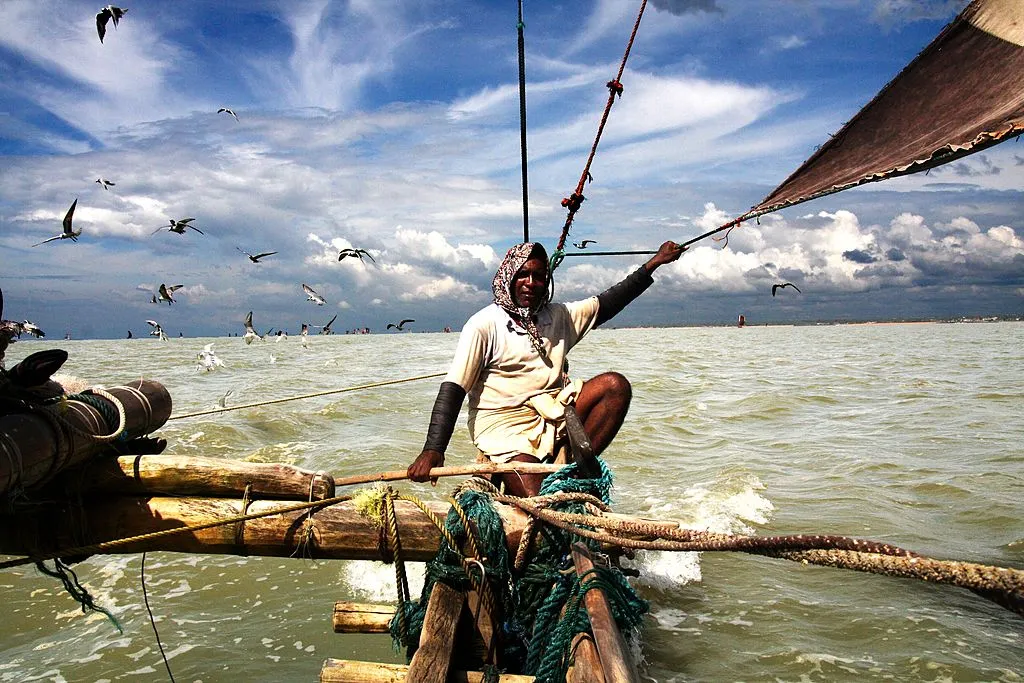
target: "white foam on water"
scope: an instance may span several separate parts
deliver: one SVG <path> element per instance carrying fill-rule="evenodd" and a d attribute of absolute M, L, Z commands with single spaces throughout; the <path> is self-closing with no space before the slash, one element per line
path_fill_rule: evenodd
<path fill-rule="evenodd" d="M 59 669 L 52 669 L 33 676 L 21 678 L 17 680 L 26 682 L 46 679 L 52 683 L 67 683 L 67 679 L 64 678 Z M 14 679 L 6 678 L 3 680 L 12 680 Z"/>
<path fill-rule="evenodd" d="M 344 562 L 339 577 L 349 588 L 355 597 L 367 602 L 392 604 L 397 600 L 396 579 L 394 566 L 375 561 L 365 561 L 356 560 Z M 406 566 L 406 573 L 408 578 L 410 594 L 414 599 L 418 598 L 422 591 L 424 580 L 424 563 L 408 562 Z"/>
<path fill-rule="evenodd" d="M 676 517 L 683 529 L 734 534 L 747 534 L 753 531 L 749 524 L 765 524 L 770 520 L 774 505 L 762 493 L 766 488 L 754 475 L 736 476 L 725 476 L 711 483 L 692 486 L 678 494 L 670 489 L 663 494 L 674 498 L 670 501 L 649 496 L 645 502 L 648 510 L 640 512 L 641 516 L 662 520 Z M 699 552 L 654 551 L 638 551 L 635 562 L 641 567 L 641 576 L 634 580 L 637 584 L 664 591 L 702 580 Z"/>

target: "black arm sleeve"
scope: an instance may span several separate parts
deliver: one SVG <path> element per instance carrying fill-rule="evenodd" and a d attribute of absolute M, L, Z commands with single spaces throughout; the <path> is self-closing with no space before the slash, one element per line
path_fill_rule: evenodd
<path fill-rule="evenodd" d="M 647 289 L 653 282 L 653 278 L 645 267 L 641 266 L 620 282 L 598 295 L 599 308 L 595 326 L 599 326 L 612 318 Z"/>
<path fill-rule="evenodd" d="M 440 386 L 432 411 L 425 444 L 422 450 L 432 450 L 444 453 L 449 444 L 462 403 L 466 395 L 465 390 L 458 384 L 448 381 L 443 381 Z"/>

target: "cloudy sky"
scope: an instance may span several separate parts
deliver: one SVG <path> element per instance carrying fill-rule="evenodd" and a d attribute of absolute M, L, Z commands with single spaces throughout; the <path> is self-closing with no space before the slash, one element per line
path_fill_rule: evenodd
<path fill-rule="evenodd" d="M 95 26 L 96 2 L 4 0 L 0 39 L 0 273 L 6 319 L 32 319 L 52 336 L 113 337 L 146 333 L 145 319 L 157 318 L 173 336 L 239 333 L 250 309 L 257 327 L 297 331 L 303 321 L 321 325 L 337 313 L 336 331 L 414 318 L 413 331 L 456 327 L 490 300 L 490 280 L 503 253 L 523 235 L 515 2 L 224 0 L 134 3 L 101 45 Z M 624 94 L 612 110 L 569 241 L 597 240 L 590 250 L 651 250 L 667 239 L 683 241 L 740 215 L 770 192 L 917 54 L 966 3 L 940 0 L 650 0 L 623 78 Z M 787 209 L 733 231 L 727 245 L 707 239 L 657 275 L 655 286 L 615 321 L 619 325 L 726 324 L 742 312 L 750 322 L 859 320 L 1024 313 L 1024 149 L 1012 141 L 931 172 L 867 186 Z M 559 201 L 576 187 L 640 3 L 632 0 L 525 2 L 530 236 L 552 248 L 566 218 Z M 596 294 L 635 268 L 644 256 L 568 258 L 556 272 L 556 299 Z M 77 197 L 74 225 L 82 237 L 31 246 L 61 231 L 61 219 Z M 182 284 L 173 306 L 149 303 L 160 283 Z M 204 233 L 154 231 L 186 216 Z M 341 248 L 366 248 L 375 260 L 337 259 Z M 305 300 L 303 282 L 327 299 L 323 308 Z M 771 284 L 787 280 L 800 287 L 773 296 Z M 254 264 L 241 251 L 278 253 Z"/>

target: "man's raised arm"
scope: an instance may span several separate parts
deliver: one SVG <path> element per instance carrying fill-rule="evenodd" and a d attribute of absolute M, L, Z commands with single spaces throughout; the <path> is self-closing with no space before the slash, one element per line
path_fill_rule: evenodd
<path fill-rule="evenodd" d="M 599 305 L 595 326 L 599 326 L 613 317 L 644 292 L 653 282 L 652 274 L 659 266 L 678 260 L 686 248 L 671 241 L 666 241 L 661 246 L 656 254 L 647 262 L 620 282 L 598 295 Z"/>

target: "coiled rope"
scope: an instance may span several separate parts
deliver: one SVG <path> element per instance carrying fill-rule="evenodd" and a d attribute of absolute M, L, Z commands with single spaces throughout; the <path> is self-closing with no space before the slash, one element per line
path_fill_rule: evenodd
<path fill-rule="evenodd" d="M 170 416 L 167 421 L 184 419 L 275 404 L 355 391 L 440 377 L 445 376 L 444 372 L 429 374 L 394 380 L 389 380 L 325 391 L 252 403 L 236 406 L 226 407 Z"/>

